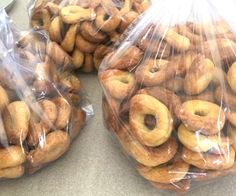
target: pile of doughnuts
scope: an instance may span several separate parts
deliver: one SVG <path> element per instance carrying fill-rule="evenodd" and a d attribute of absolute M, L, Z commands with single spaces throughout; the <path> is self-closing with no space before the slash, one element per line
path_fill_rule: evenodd
<path fill-rule="evenodd" d="M 174 190 L 178 192 L 185 192 L 189 190 L 193 181 L 205 181 L 212 180 L 236 171 L 235 153 L 236 145 L 236 36 L 228 24 L 224 20 L 202 23 L 189 22 L 185 24 L 170 26 L 152 24 L 140 31 L 141 36 L 133 35 L 133 30 L 129 34 L 129 40 L 125 40 L 104 59 L 99 72 L 99 78 L 104 90 L 103 105 L 104 121 L 108 129 L 116 135 L 126 153 L 136 161 L 139 174 L 153 184 L 156 188 Z M 138 39 L 132 41 L 133 37 Z"/>
<path fill-rule="evenodd" d="M 95 69 L 98 69 L 102 60 L 111 50 L 111 46 L 118 40 L 120 36 L 131 23 L 143 12 L 149 7 L 149 0 L 123 0 L 119 1 L 105 0 L 83 0 L 73 1 L 69 0 L 65 1 L 59 0 L 54 1 L 46 0 L 37 0 L 32 8 L 31 21 L 31 25 L 34 27 L 42 27 L 48 31 L 51 40 L 57 42 L 69 56 L 69 58 L 73 65 L 73 69 L 79 69 L 83 72 L 91 72 Z"/>
<path fill-rule="evenodd" d="M 20 37 L 15 49 L 1 61 L 0 88 L 0 110 L 1 114 L 0 151 L 0 178 L 17 178 L 23 175 L 25 172 L 31 174 L 50 162 L 54 161 L 63 155 L 68 149 L 72 141 L 79 133 L 86 120 L 86 113 L 82 108 L 80 101 L 81 92 L 81 88 L 79 79 L 68 71 L 67 59 L 57 54 L 66 55 L 62 49 L 56 43 L 47 41 L 46 35 L 40 31 L 29 31 Z"/>

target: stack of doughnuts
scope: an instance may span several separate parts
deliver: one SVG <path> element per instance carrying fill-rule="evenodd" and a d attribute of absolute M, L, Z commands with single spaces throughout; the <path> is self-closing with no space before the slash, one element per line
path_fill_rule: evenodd
<path fill-rule="evenodd" d="M 84 72 L 91 72 L 95 69 L 98 69 L 102 60 L 111 50 L 111 46 L 118 40 L 120 36 L 131 23 L 143 12 L 149 7 L 149 0 L 123 0 L 119 1 L 105 0 L 83 0 L 73 1 L 69 0 L 65 1 L 58 0 L 54 1 L 43 0 L 37 0 L 34 5 L 32 10 L 31 23 L 32 27 L 42 27 L 48 31 L 51 40 L 57 42 L 70 57 L 73 65 L 73 69 L 79 69 Z"/>
<path fill-rule="evenodd" d="M 124 39 L 120 46 L 105 58 L 100 69 L 99 78 L 104 90 L 103 105 L 104 121 L 108 129 L 115 133 L 126 153 L 136 161 L 139 174 L 158 188 L 174 190 L 178 192 L 185 192 L 190 189 L 192 181 L 207 181 L 236 171 L 235 153 L 236 147 L 236 63 L 236 36 L 228 24 L 222 20 L 213 22 L 203 23 L 188 22 L 180 25 L 168 26 L 152 24 L 139 31 L 142 36 L 134 35 L 131 30 L 128 40 Z M 133 37 L 138 38 L 137 40 L 130 40 Z"/>
<path fill-rule="evenodd" d="M 68 149 L 72 141 L 79 133 L 86 120 L 86 112 L 82 110 L 81 101 L 81 85 L 79 79 L 74 75 L 69 72 L 70 68 L 65 53 L 56 43 L 48 41 L 46 35 L 40 31 L 30 31 L 19 37 L 15 47 L 9 55 L 3 58 L 1 63 L 0 86 L 0 110 L 1 114 L 0 151 L 0 178 L 17 178 L 21 176 L 25 173 L 31 174 L 47 164 L 54 161 L 63 155 Z M 57 55 L 62 54 L 63 56 Z"/>

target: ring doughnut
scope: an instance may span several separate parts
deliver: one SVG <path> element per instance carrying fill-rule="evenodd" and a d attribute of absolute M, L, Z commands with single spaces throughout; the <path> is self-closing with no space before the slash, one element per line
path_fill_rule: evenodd
<path fill-rule="evenodd" d="M 81 66 L 81 71 L 87 73 L 92 72 L 94 69 L 93 57 L 92 55 L 87 53 L 86 55 L 85 53 L 84 62 L 84 63 L 82 67 Z"/>
<path fill-rule="evenodd" d="M 28 128 L 29 124 L 30 116 L 31 115 L 30 110 L 28 106 L 25 102 L 21 101 L 16 101 L 11 103 L 4 109 L 3 114 L 3 121 L 7 137 L 9 142 L 13 144 L 22 144 L 26 138 L 29 130 Z"/>
<path fill-rule="evenodd" d="M 71 111 L 71 107 L 67 100 L 65 98 L 61 97 L 57 97 L 53 99 L 53 101 L 57 108 L 57 117 L 55 121 L 54 126 L 58 129 L 62 129 L 66 128 L 67 124 L 68 125 L 70 118 Z"/>
<path fill-rule="evenodd" d="M 234 93 L 236 93 L 236 63 L 233 63 L 230 67 L 227 73 L 227 80 L 229 85 Z"/>
<path fill-rule="evenodd" d="M 112 57 L 113 58 L 109 58 L 108 61 L 109 68 L 120 69 L 130 69 L 137 65 L 142 60 L 143 56 L 143 52 L 138 48 L 134 46 L 130 46 L 129 48 L 120 54 L 119 52 L 115 55 L 111 55 Z M 110 53 L 112 54 L 114 53 Z"/>
<path fill-rule="evenodd" d="M 215 91 L 215 97 L 216 99 L 220 104 L 223 100 L 223 102 L 226 106 L 232 110 L 236 109 L 236 94 L 235 94 L 228 88 L 226 87 L 228 86 L 221 87 L 223 86 L 218 86 Z"/>
<path fill-rule="evenodd" d="M 20 165 L 24 163 L 26 160 L 25 152 L 23 150 L 20 146 L 10 146 L 6 148 L 1 148 L 0 151 L 0 172 L 1 170 L 1 169 L 15 167 Z"/>
<path fill-rule="evenodd" d="M 220 170 L 222 170 L 230 168 L 233 166 L 235 157 L 235 150 L 232 148 L 234 147 L 229 147 L 228 152 L 225 153 L 227 154 L 219 154 L 221 155 L 206 153 L 202 153 L 194 152 L 184 147 L 182 153 L 182 158 L 183 160 L 191 165 L 192 165 L 201 169 Z"/>
<path fill-rule="evenodd" d="M 100 43 L 104 41 L 107 37 L 107 36 L 104 32 L 100 31 L 98 31 L 98 29 L 94 26 L 92 22 L 91 22 L 86 21 L 82 23 L 80 27 L 80 33 L 83 37 L 86 40 L 93 43 Z"/>
<path fill-rule="evenodd" d="M 66 152 L 68 148 L 70 143 L 70 139 L 68 133 L 58 130 L 59 131 L 54 131 L 50 133 L 46 136 L 45 141 L 43 144 L 44 145 L 39 145 L 35 150 L 31 150 L 27 156 L 27 159 L 31 167 L 37 167 L 42 165 L 53 161 L 57 159 Z"/>
<path fill-rule="evenodd" d="M 171 137 L 162 145 L 156 148 L 153 148 L 142 145 L 137 139 L 130 134 L 130 130 L 129 126 L 126 126 L 116 131 L 116 135 L 118 136 L 119 140 L 126 152 L 138 162 L 146 166 L 148 166 L 152 167 L 160 165 L 167 162 L 173 158 L 177 151 L 177 143 L 175 139 Z"/>
<path fill-rule="evenodd" d="M 76 48 L 75 49 L 73 52 L 72 57 L 72 63 L 75 69 L 81 68 L 84 62 L 85 57 L 84 53 L 79 50 Z"/>
<path fill-rule="evenodd" d="M 51 23 L 48 31 L 49 33 L 50 38 L 51 40 L 56 42 L 59 43 L 62 41 L 62 32 L 61 34 L 62 26 L 63 26 L 62 21 L 61 21 L 59 16 L 58 16 L 54 18 Z"/>
<path fill-rule="evenodd" d="M 71 5 L 72 6 L 67 6 L 62 8 L 60 11 L 60 15 L 62 19 L 62 21 L 66 23 L 67 24 L 76 24 L 80 22 L 81 21 L 87 20 L 91 20 L 95 19 L 96 15 L 94 11 L 94 9 L 86 9 L 79 6 Z"/>
<path fill-rule="evenodd" d="M 183 179 L 178 182 L 168 184 L 153 182 L 150 183 L 155 187 L 159 189 L 168 190 L 173 190 L 177 192 L 178 193 L 185 193 L 190 189 L 191 185 L 191 180 L 187 179 Z"/>
<path fill-rule="evenodd" d="M 61 41 L 61 46 L 65 51 L 69 53 L 73 51 L 75 43 L 77 30 L 78 26 L 77 24 L 73 24 L 75 25 L 71 25 L 66 33 L 64 38 L 62 42 Z"/>
<path fill-rule="evenodd" d="M 153 97 L 149 95 L 143 94 L 140 94 L 133 96 L 130 102 L 130 107 L 129 118 L 131 129 L 131 131 L 138 140 L 138 141 L 144 145 L 154 147 L 154 146 L 158 146 L 162 144 L 167 141 L 171 134 L 173 126 L 173 121 L 170 113 L 167 107 L 162 103 Z M 148 116 L 152 118 L 155 118 L 155 122 L 156 121 L 154 126 L 150 127 L 146 125 L 145 120 Z"/>
<path fill-rule="evenodd" d="M 149 167 L 141 165 L 138 166 L 138 171 L 141 176 L 150 181 L 154 182 L 167 184 L 179 182 L 179 181 L 183 180 L 188 172 L 189 168 L 189 164 L 186 163 L 182 160 L 181 159 L 173 161 L 173 163 L 167 163 L 167 164 L 155 167 Z"/>
<path fill-rule="evenodd" d="M 76 39 L 76 43 L 75 43 L 78 50 L 82 51 L 80 52 L 88 53 L 92 53 L 94 52 L 96 48 L 96 44 L 90 42 L 85 40 L 80 34 L 77 34 Z"/>
<path fill-rule="evenodd" d="M 129 72 L 122 71 L 120 70 L 115 69 L 111 70 L 108 70 L 103 72 L 100 76 L 100 80 L 101 80 L 104 87 L 110 95 L 114 98 L 121 100 L 127 97 L 129 93 L 135 86 L 135 79 L 133 74 Z"/>
<path fill-rule="evenodd" d="M 19 166 L 12 167 L 0 169 L 0 178 L 6 178 L 10 179 L 17 178 L 21 177 L 24 173 L 25 170 L 23 165 L 19 165 Z"/>
<path fill-rule="evenodd" d="M 195 152 L 206 152 L 213 149 L 216 153 L 214 154 L 221 154 L 225 152 L 227 152 L 227 150 L 229 147 L 230 143 L 228 138 L 221 136 L 218 135 L 206 136 L 190 131 L 182 124 L 181 124 L 178 129 L 178 137 L 180 142 L 187 148 Z"/>
<path fill-rule="evenodd" d="M 175 65 L 165 60 L 155 60 L 151 59 L 147 60 L 144 63 L 138 67 L 135 73 L 137 81 L 138 82 L 146 86 L 153 86 L 158 85 L 168 80 L 175 75 Z"/>
<path fill-rule="evenodd" d="M 183 103 L 179 111 L 178 117 L 180 118 L 186 127 L 190 130 L 195 132 L 196 131 L 205 135 L 211 135 L 219 133 L 220 131 L 223 127 L 225 123 L 225 115 L 223 110 L 217 105 L 213 103 L 207 101 L 199 100 L 191 100 Z"/>
<path fill-rule="evenodd" d="M 177 115 L 180 109 L 181 105 L 181 101 L 179 97 L 174 93 L 162 87 L 146 87 L 148 88 L 144 88 L 138 91 L 138 94 L 147 94 L 151 96 L 152 96 L 160 101 L 166 105 L 171 113 L 175 115 Z"/>
<path fill-rule="evenodd" d="M 48 9 L 40 9 L 34 12 L 32 17 L 31 19 L 31 23 L 32 27 L 42 27 L 47 30 L 48 28 L 49 30 L 50 22 L 50 15 L 48 11 L 46 10 Z"/>
<path fill-rule="evenodd" d="M 186 94 L 190 95 L 194 95 L 199 94 L 205 90 L 207 88 L 211 81 L 213 77 L 214 66 L 213 62 L 209 59 L 204 58 L 203 56 L 199 56 L 199 57 L 195 59 L 187 73 L 184 80 L 184 89 Z"/>

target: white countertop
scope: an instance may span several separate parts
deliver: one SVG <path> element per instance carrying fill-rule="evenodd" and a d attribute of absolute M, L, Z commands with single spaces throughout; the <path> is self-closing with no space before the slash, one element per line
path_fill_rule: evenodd
<path fill-rule="evenodd" d="M 101 106 L 101 98 L 102 92 L 95 75 L 81 75 L 80 77 L 95 109 L 95 117 L 88 122 L 88 125 L 84 128 L 79 136 L 72 145 L 68 153 L 63 157 L 52 164 L 31 176 L 26 176 L 21 179 L 4 181 L 0 183 L 0 195 L 7 196 L 39 196 L 43 195 L 50 196 L 72 196 L 76 195 L 83 196 L 146 196 L 173 195 L 167 192 L 163 192 L 155 189 L 145 180 L 139 176 L 119 147 L 116 141 L 103 126 Z M 208 185 L 204 185 L 200 188 L 196 188 L 186 195 L 193 196 L 223 196 L 236 196 L 236 176 L 226 177 L 219 180 Z M 11 10 L 10 15 L 18 26 L 24 29 L 28 28 L 28 18 L 26 10 L 27 0 L 17 0 L 15 7 Z"/>

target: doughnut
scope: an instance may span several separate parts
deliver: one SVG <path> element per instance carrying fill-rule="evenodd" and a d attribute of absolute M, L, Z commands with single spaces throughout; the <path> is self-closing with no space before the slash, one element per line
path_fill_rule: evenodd
<path fill-rule="evenodd" d="M 63 70 L 71 68 L 72 65 L 70 64 L 72 63 L 71 58 L 68 54 L 64 52 L 62 48 L 55 42 L 49 42 L 47 45 L 47 54 L 55 63 L 58 67 L 59 68 Z"/>
<path fill-rule="evenodd" d="M 0 169 L 0 178 L 5 178 L 10 179 L 17 178 L 21 177 L 24 173 L 25 170 L 23 165 L 18 165 L 18 166 L 6 168 Z"/>
<path fill-rule="evenodd" d="M 61 41 L 61 46 L 65 51 L 69 53 L 73 51 L 75 43 L 77 30 L 78 25 L 76 24 L 72 25 L 71 25 L 66 33 L 64 38 L 62 42 Z"/>
<path fill-rule="evenodd" d="M 104 41 L 107 37 L 107 36 L 104 32 L 100 31 L 96 28 L 92 22 L 91 22 L 86 21 L 82 23 L 80 27 L 80 33 L 84 39 L 90 42 L 95 43 L 100 43 Z"/>
<path fill-rule="evenodd" d="M 47 30 L 48 28 L 49 30 L 50 22 L 50 15 L 47 9 L 38 9 L 38 10 L 34 12 L 31 19 L 31 23 L 32 27 L 42 27 Z"/>
<path fill-rule="evenodd" d="M 80 131 L 86 120 L 86 114 L 83 110 L 75 108 L 73 108 L 72 111 L 71 122 L 69 130 L 70 139 L 73 140 L 76 138 Z"/>
<path fill-rule="evenodd" d="M 58 16 L 54 18 L 51 23 L 48 31 L 49 35 L 51 40 L 56 42 L 59 43 L 62 41 L 62 32 L 61 34 L 62 26 L 63 26 L 62 21 L 61 21 L 59 16 Z"/>
<path fill-rule="evenodd" d="M 59 73 L 58 80 L 60 81 L 58 81 L 63 88 L 63 91 L 74 92 L 79 92 L 81 89 L 81 83 L 77 76 L 76 76 L 73 74 L 69 72 L 61 72 L 63 73 Z"/>
<path fill-rule="evenodd" d="M 171 63 L 165 60 L 160 60 L 148 59 L 142 64 L 138 67 L 135 73 L 137 81 L 138 82 L 146 86 L 154 86 L 163 83 L 171 78 L 175 75 L 175 64 L 173 63 Z"/>
<path fill-rule="evenodd" d="M 187 179 L 184 179 L 177 182 L 168 184 L 167 184 L 155 182 L 151 182 L 151 184 L 155 187 L 159 189 L 168 190 L 173 190 L 177 192 L 178 193 L 185 193 L 190 189 L 191 185 L 191 180 Z"/>
<path fill-rule="evenodd" d="M 162 87 L 155 86 L 157 87 L 150 87 L 144 88 L 140 90 L 139 90 L 137 94 L 147 94 L 151 96 L 152 96 L 160 101 L 166 105 L 171 113 L 175 115 L 177 115 L 180 109 L 181 105 L 181 101 L 179 97 L 174 93 Z"/>
<path fill-rule="evenodd" d="M 72 63 L 75 69 L 81 68 L 84 62 L 84 60 L 85 56 L 83 52 L 82 52 L 76 48 L 73 52 L 72 55 Z"/>
<path fill-rule="evenodd" d="M 132 98 L 130 102 L 130 107 L 129 118 L 131 129 L 131 131 L 141 144 L 153 147 L 158 146 L 166 142 L 170 136 L 172 131 L 173 125 L 173 121 L 170 113 L 167 107 L 162 103 L 155 98 L 149 95 L 143 94 L 139 94 L 132 97 Z M 154 118 L 155 118 L 155 126 L 150 127 L 146 125 L 145 120 L 148 116 Z"/>
<path fill-rule="evenodd" d="M 57 117 L 55 121 L 54 126 L 58 129 L 64 129 L 66 127 L 70 120 L 71 108 L 70 104 L 68 102 L 65 98 L 61 97 L 57 97 L 53 99 L 53 101 L 57 108 Z"/>
<path fill-rule="evenodd" d="M 177 143 L 175 139 L 171 137 L 163 144 L 161 146 L 154 148 L 148 147 L 141 144 L 135 137 L 130 134 L 130 130 L 129 126 L 126 126 L 116 131 L 116 134 L 119 139 L 119 140 L 126 152 L 138 162 L 146 166 L 153 167 L 160 165 L 167 162 L 173 158 L 177 151 Z"/>
<path fill-rule="evenodd" d="M 195 132 L 189 131 L 182 123 L 178 128 L 178 138 L 181 143 L 187 148 L 195 152 L 207 152 L 210 150 L 216 151 L 216 154 L 221 154 L 225 152 L 226 152 L 230 145 L 229 138 L 224 137 L 220 135 L 217 135 L 205 136 Z"/>
<path fill-rule="evenodd" d="M 96 10 L 97 16 L 95 22 L 95 23 L 98 29 L 99 29 L 105 32 L 111 32 L 116 30 L 119 25 L 121 21 L 121 19 L 119 15 L 116 15 L 116 11 L 115 13 L 109 13 L 109 9 L 107 12 L 104 8 L 100 7 Z M 114 9 L 118 9 L 116 8 L 114 7 Z M 118 10 L 117 11 L 118 13 Z"/>
<path fill-rule="evenodd" d="M 184 87 L 184 79 L 180 77 L 176 77 L 174 78 L 169 80 L 163 83 L 163 86 L 167 89 L 174 92 L 175 93 L 177 93 L 183 91 Z"/>
<path fill-rule="evenodd" d="M 230 67 L 227 73 L 227 80 L 229 85 L 234 93 L 236 93 L 236 63 L 233 63 Z"/>
<path fill-rule="evenodd" d="M 87 53 L 86 52 L 84 59 L 84 63 L 82 67 L 81 68 L 82 71 L 86 73 L 92 72 L 94 69 L 93 56 L 91 54 Z"/>
<path fill-rule="evenodd" d="M 92 53 L 94 52 L 96 48 L 96 44 L 90 42 L 85 40 L 80 34 L 77 34 L 76 38 L 76 42 L 75 44 L 78 50 L 85 53 Z"/>
<path fill-rule="evenodd" d="M 223 127 L 225 123 L 225 115 L 223 110 L 217 105 L 213 103 L 207 101 L 199 100 L 191 100 L 183 103 L 179 111 L 178 117 L 180 118 L 186 127 L 190 130 L 195 132 L 197 131 L 202 134 L 207 135 L 211 135 L 219 133 L 220 131 Z"/>
<path fill-rule="evenodd" d="M 133 74 L 129 72 L 122 71 L 117 69 L 112 69 L 114 70 L 107 70 L 102 73 L 99 77 L 104 87 L 109 94 L 114 98 L 121 100 L 127 97 L 129 93 L 135 86 L 135 79 Z"/>
<path fill-rule="evenodd" d="M 96 16 L 96 15 L 93 9 L 85 9 L 79 6 L 73 5 L 69 5 L 71 6 L 68 6 L 61 8 L 60 12 L 60 16 L 63 22 L 67 24 L 76 24 L 80 22 L 81 21 L 89 20 L 93 20 Z"/>
<path fill-rule="evenodd" d="M 232 125 L 235 127 L 236 127 L 236 112 L 234 111 L 230 111 L 232 110 L 226 112 L 226 117 L 227 119 L 231 124 Z"/>
<path fill-rule="evenodd" d="M 42 165 L 53 161 L 57 159 L 66 152 L 68 148 L 70 143 L 70 139 L 68 133 L 58 130 L 59 131 L 54 131 L 48 134 L 45 138 L 45 140 L 43 144 L 38 146 L 36 149 L 30 151 L 27 156 L 27 159 L 30 165 L 30 167 L 37 167 Z"/>
<path fill-rule="evenodd" d="M 159 26 L 154 30 L 156 30 L 155 33 L 156 33 L 166 41 L 169 45 L 178 51 L 185 51 L 189 50 L 191 45 L 190 40 L 190 39 L 183 35 L 178 34 L 174 28 L 168 28 Z"/>
<path fill-rule="evenodd" d="M 234 147 L 229 147 L 228 151 L 224 154 L 216 155 L 218 154 L 202 153 L 194 152 L 184 147 L 182 153 L 182 159 L 187 163 L 201 169 L 218 170 L 222 170 L 230 168 L 233 166 L 235 157 L 235 150 L 232 148 Z"/>
<path fill-rule="evenodd" d="M 0 98 L 1 96 L 0 105 L 0 113 L 2 113 L 5 108 L 9 103 L 10 102 L 9 97 L 6 90 L 0 85 Z"/>
<path fill-rule="evenodd" d="M 134 11 L 131 11 L 127 13 L 122 16 L 121 21 L 118 28 L 118 32 L 123 33 L 132 22 L 138 17 L 138 13 Z"/>
<path fill-rule="evenodd" d="M 236 109 L 236 94 L 235 94 L 228 88 L 226 87 L 228 86 L 218 86 L 215 91 L 215 97 L 217 101 L 221 104 L 223 102 L 226 106 L 232 110 Z"/>
<path fill-rule="evenodd" d="M 1 169 L 15 167 L 20 165 L 24 163 L 25 163 L 26 159 L 25 153 L 21 147 L 19 146 L 10 146 L 6 148 L 0 148 L 0 172 L 1 170 Z"/>
<path fill-rule="evenodd" d="M 184 82 L 184 89 L 186 94 L 190 95 L 194 95 L 199 94 L 205 90 L 207 88 L 211 81 L 213 76 L 214 67 L 215 67 L 213 63 L 210 59 L 204 58 L 203 56 L 199 56 L 201 57 L 196 58 L 192 64 L 185 77 Z"/>
<path fill-rule="evenodd" d="M 143 52 L 138 48 L 134 46 L 130 46 L 127 50 L 115 53 L 117 54 L 113 56 L 111 52 L 112 58 L 109 58 L 108 61 L 109 68 L 119 69 L 123 69 L 132 68 L 138 64 L 142 60 L 143 56 Z"/>
<path fill-rule="evenodd" d="M 178 160 L 174 160 L 173 162 L 165 164 L 160 166 L 154 167 L 149 167 L 141 165 L 138 166 L 138 171 L 141 176 L 150 181 L 160 183 L 166 184 L 175 183 L 185 179 L 185 177 L 188 172 L 189 168 L 189 164 L 185 163 L 183 160 L 179 159 Z"/>
<path fill-rule="evenodd" d="M 21 101 L 16 101 L 11 103 L 4 109 L 3 114 L 3 121 L 8 140 L 10 143 L 15 144 L 22 144 L 26 138 L 28 133 L 28 129 L 30 117 L 30 111 L 28 106 L 25 102 Z"/>

